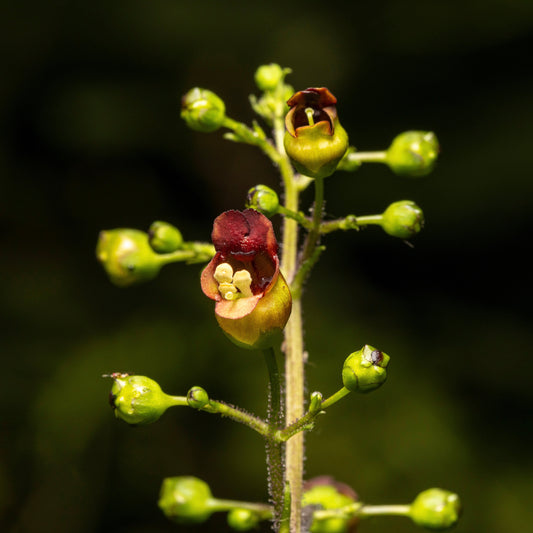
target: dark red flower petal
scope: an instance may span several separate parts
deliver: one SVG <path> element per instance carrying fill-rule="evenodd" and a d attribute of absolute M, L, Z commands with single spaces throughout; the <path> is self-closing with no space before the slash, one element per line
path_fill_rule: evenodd
<path fill-rule="evenodd" d="M 259 252 L 267 252 L 271 257 L 277 254 L 277 243 L 272 225 L 269 219 L 260 213 L 252 209 L 247 209 L 243 211 L 232 210 L 224 212 L 215 219 L 212 234 L 212 241 L 217 252 L 225 256 L 230 256 L 240 261 L 252 261 Z"/>
<path fill-rule="evenodd" d="M 296 92 L 287 102 L 288 106 L 291 107 L 297 106 L 310 107 L 314 109 L 320 109 L 338 103 L 336 98 L 326 87 L 322 87 L 318 88 L 309 88 L 305 90 Z"/>

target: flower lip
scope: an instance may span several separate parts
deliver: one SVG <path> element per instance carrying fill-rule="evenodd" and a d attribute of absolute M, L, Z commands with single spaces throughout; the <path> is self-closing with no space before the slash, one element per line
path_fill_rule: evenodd
<path fill-rule="evenodd" d="M 325 87 L 318 88 L 309 88 L 294 94 L 287 102 L 290 108 L 291 108 L 286 116 L 286 128 L 291 136 L 297 137 L 300 132 L 313 128 L 323 130 L 323 133 L 331 136 L 334 132 L 334 122 L 337 118 L 337 114 L 335 105 L 337 100 L 333 94 Z M 310 114 L 312 110 L 312 123 L 310 123 Z"/>
<path fill-rule="evenodd" d="M 311 107 L 315 109 L 320 109 L 337 103 L 336 97 L 325 87 L 318 88 L 309 88 L 295 93 L 287 102 L 289 107 L 302 106 Z"/>

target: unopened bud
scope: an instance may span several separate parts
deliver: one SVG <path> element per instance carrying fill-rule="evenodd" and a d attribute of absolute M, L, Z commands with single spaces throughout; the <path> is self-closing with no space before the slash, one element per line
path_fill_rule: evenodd
<path fill-rule="evenodd" d="M 323 401 L 323 397 L 322 393 L 318 391 L 315 391 L 311 393 L 310 397 L 309 408 L 308 409 L 310 413 L 318 413 L 321 409 Z"/>
<path fill-rule="evenodd" d="M 332 510 L 340 509 L 351 504 L 357 500 L 357 494 L 347 485 L 336 481 L 332 478 L 328 476 L 320 476 L 307 481 L 304 485 L 304 493 L 302 499 L 302 506 L 316 506 L 317 509 Z M 314 518 L 313 522 L 310 529 L 311 533 L 346 533 L 353 530 L 357 520 L 351 517 L 345 518 L 329 518 L 321 520 Z"/>
<path fill-rule="evenodd" d="M 225 119 L 225 104 L 216 94 L 208 90 L 195 87 L 183 96 L 181 103 L 181 116 L 190 128 L 196 131 L 207 133 L 215 131 L 221 127 Z"/>
<path fill-rule="evenodd" d="M 386 368 L 391 358 L 386 354 L 369 345 L 365 345 L 363 348 L 349 355 L 345 361 L 342 372 L 343 385 L 350 391 L 366 393 L 376 389 L 382 385 L 385 381 L 387 376 Z"/>
<path fill-rule="evenodd" d="M 261 65 L 254 74 L 255 81 L 258 88 L 263 91 L 273 91 L 284 79 L 285 75 L 289 73 L 291 69 L 283 69 L 280 65 L 273 63 L 265 65 Z"/>
<path fill-rule="evenodd" d="M 385 232 L 392 236 L 404 239 L 410 238 L 420 232 L 424 224 L 424 216 L 421 208 L 412 201 L 405 200 L 392 203 L 385 211 L 382 216 L 382 227 Z"/>
<path fill-rule="evenodd" d="M 213 511 L 211 504 L 212 502 L 212 495 L 209 486 L 203 481 L 195 477 L 189 476 L 183 476 L 181 477 L 173 477 L 164 479 L 161 489 L 158 505 L 165 515 L 170 519 L 178 523 L 199 523 L 203 522 L 209 518 Z"/>
<path fill-rule="evenodd" d="M 233 529 L 237 531 L 247 531 L 251 529 L 255 529 L 259 523 L 260 519 L 257 513 L 247 509 L 240 508 L 236 508 L 229 511 L 227 517 L 227 521 L 229 526 Z"/>
<path fill-rule="evenodd" d="M 96 256 L 106 271 L 110 279 L 115 285 L 123 287 L 152 279 L 157 275 L 162 265 L 159 257 L 152 249 L 148 242 L 148 235 L 144 232 L 132 229 L 114 229 L 100 232 L 96 250 Z"/>
<path fill-rule="evenodd" d="M 111 375 L 114 381 L 110 394 L 110 403 L 114 410 L 115 416 L 132 425 L 144 425 L 152 423 L 159 419 L 160 417 L 172 403 L 169 396 L 162 391 L 158 383 L 148 377 L 135 375 L 121 374 L 116 373 Z"/>
<path fill-rule="evenodd" d="M 267 186 L 259 184 L 248 191 L 246 207 L 254 209 L 268 217 L 272 216 L 278 212 L 279 208 L 279 199 L 277 193 L 272 189 Z"/>
<path fill-rule="evenodd" d="M 187 394 L 187 401 L 189 406 L 193 408 L 199 409 L 203 408 L 209 404 L 209 397 L 207 392 L 202 387 L 196 386 L 190 389 Z"/>
<path fill-rule="evenodd" d="M 424 176 L 428 174 L 432 171 L 437 159 L 439 150 L 438 140 L 433 132 L 417 131 L 408 131 L 398 135 L 393 141 L 386 153 L 386 162 L 395 174 L 417 177 Z"/>
<path fill-rule="evenodd" d="M 160 221 L 154 221 L 151 225 L 148 232 L 150 246 L 156 253 L 171 253 L 181 248 L 183 242 L 183 238 L 180 231 L 176 227 L 166 222 Z"/>
<path fill-rule="evenodd" d="M 450 528 L 455 525 L 459 518 L 461 511 L 461 504 L 458 495 L 449 491 L 438 488 L 432 488 L 422 492 L 416 497 L 411 506 L 409 514 L 414 523 L 422 527 L 433 530 L 444 530 Z"/>

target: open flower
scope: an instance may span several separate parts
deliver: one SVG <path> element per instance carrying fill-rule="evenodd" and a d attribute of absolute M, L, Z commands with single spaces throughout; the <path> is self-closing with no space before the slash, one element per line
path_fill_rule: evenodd
<path fill-rule="evenodd" d="M 297 171 L 310 177 L 321 178 L 331 175 L 344 155 L 348 147 L 348 137 L 346 132 L 339 122 L 335 105 L 337 101 L 333 94 L 325 87 L 311 88 L 295 93 L 287 102 L 290 108 L 285 119 L 286 131 L 284 139 L 285 150 L 291 159 Z"/>
<path fill-rule="evenodd" d="M 252 209 L 242 211 L 232 210 L 223 213 L 215 219 L 212 234 L 212 241 L 215 247 L 216 254 L 201 274 L 201 286 L 204 293 L 210 298 L 216 301 L 215 310 L 217 322 L 232 341 L 241 346 L 249 348 L 264 348 L 272 345 L 274 335 L 284 328 L 290 315 L 292 300 L 288 286 L 279 269 L 278 246 L 270 219 Z"/>

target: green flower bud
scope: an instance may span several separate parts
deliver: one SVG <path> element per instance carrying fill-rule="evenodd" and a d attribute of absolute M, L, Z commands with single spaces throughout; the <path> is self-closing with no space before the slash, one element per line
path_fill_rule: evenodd
<path fill-rule="evenodd" d="M 181 103 L 181 116 L 190 128 L 196 131 L 207 133 L 215 131 L 223 125 L 225 118 L 225 104 L 216 94 L 208 90 L 195 87 L 183 96 Z"/>
<path fill-rule="evenodd" d="M 163 513 L 170 519 L 178 523 L 199 523 L 203 522 L 209 518 L 213 511 L 211 504 L 212 502 L 212 495 L 209 486 L 203 481 L 195 477 L 189 476 L 165 478 L 161 488 L 158 504 Z"/>
<path fill-rule="evenodd" d="M 433 530 L 442 530 L 450 528 L 455 525 L 459 518 L 461 511 L 461 504 L 458 495 L 446 490 L 438 488 L 432 488 L 422 492 L 416 497 L 411 506 L 409 515 L 415 524 Z"/>
<path fill-rule="evenodd" d="M 246 207 L 254 209 L 268 217 L 272 216 L 278 212 L 279 208 L 279 199 L 277 193 L 272 189 L 264 185 L 257 185 L 248 191 Z"/>
<path fill-rule="evenodd" d="M 227 517 L 227 521 L 229 526 L 233 529 L 239 531 L 247 531 L 256 528 L 260 521 L 259 516 L 254 512 L 250 510 L 241 508 L 236 508 L 229 511 Z"/>
<path fill-rule="evenodd" d="M 388 234 L 392 236 L 404 239 L 410 238 L 420 232 L 424 224 L 424 216 L 422 210 L 413 202 L 408 200 L 405 200 L 392 203 L 384 212 L 381 225 L 384 231 Z"/>
<path fill-rule="evenodd" d="M 148 241 L 148 235 L 144 232 L 132 229 L 115 229 L 100 232 L 96 250 L 96 256 L 103 266 L 112 282 L 116 285 L 122 287 L 153 279 L 158 273 L 162 265 L 158 256 L 151 248 Z"/>
<path fill-rule="evenodd" d="M 110 403 L 114 410 L 115 416 L 132 425 L 145 425 L 157 421 L 160 417 L 172 403 L 170 397 L 163 392 L 158 383 L 148 377 L 142 376 L 115 373 L 111 375 L 114 381 L 110 394 Z"/>
<path fill-rule="evenodd" d="M 311 392 L 309 406 L 308 410 L 312 413 L 316 413 L 320 411 L 321 409 L 322 404 L 323 400 L 323 396 L 321 392 L 317 391 Z"/>
<path fill-rule="evenodd" d="M 189 406 L 197 409 L 201 409 L 209 404 L 209 397 L 207 392 L 202 387 L 196 386 L 190 389 L 187 394 L 187 401 Z"/>
<path fill-rule="evenodd" d="M 154 221 L 150 227 L 148 233 L 150 246 L 156 253 L 171 253 L 180 249 L 183 243 L 183 238 L 179 230 L 171 224 L 161 221 Z"/>
<path fill-rule="evenodd" d="M 287 102 L 290 108 L 285 120 L 286 128 L 284 139 L 284 146 L 287 153 L 297 171 L 312 178 L 323 178 L 333 174 L 349 146 L 347 133 L 341 125 L 338 118 L 335 104 L 337 100 L 327 88 L 311 88 L 295 93 Z"/>
<path fill-rule="evenodd" d="M 437 159 L 439 150 L 438 140 L 433 132 L 417 131 L 408 131 L 398 135 L 393 141 L 386 153 L 386 162 L 394 173 L 401 175 L 416 177 L 424 176 L 430 173 L 433 169 Z"/>
<path fill-rule="evenodd" d="M 339 509 L 351 504 L 357 500 L 357 495 L 348 485 L 338 482 L 328 476 L 320 476 L 307 482 L 304 487 L 304 493 L 302 499 L 302 506 L 317 506 L 318 509 L 331 510 Z M 314 519 L 310 529 L 310 533 L 346 533 L 352 529 L 357 521 L 351 518 L 329 518 L 322 520 Z"/>
<path fill-rule="evenodd" d="M 344 363 L 342 374 L 343 383 L 346 388 L 353 392 L 360 392 L 365 393 L 376 389 L 384 383 L 387 377 L 386 368 L 391 358 L 386 354 L 369 345 L 365 345 L 363 348 L 349 355 Z"/>
<path fill-rule="evenodd" d="M 290 69 L 283 69 L 280 65 L 273 63 L 267 65 L 263 65 L 258 68 L 254 76 L 256 84 L 261 91 L 272 91 L 283 81 L 285 76 L 290 72 Z"/>

